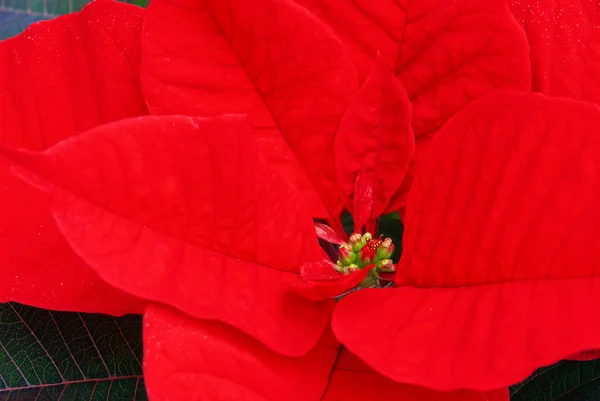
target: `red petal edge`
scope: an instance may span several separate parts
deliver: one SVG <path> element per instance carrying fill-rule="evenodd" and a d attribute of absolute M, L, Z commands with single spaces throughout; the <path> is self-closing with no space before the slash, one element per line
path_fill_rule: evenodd
<path fill-rule="evenodd" d="M 600 350 L 586 350 L 569 356 L 568 359 L 572 360 L 583 361 L 588 361 L 593 360 L 600 359 Z"/>
<path fill-rule="evenodd" d="M 345 240 L 338 234 L 336 230 L 325 224 L 315 223 L 315 228 L 317 236 L 321 239 L 333 244 L 341 245 Z"/>
<path fill-rule="evenodd" d="M 600 347 L 600 236 L 597 231 L 600 224 L 600 142 L 596 139 L 600 126 L 600 108 L 589 103 L 534 94 L 512 94 L 500 93 L 476 102 L 448 122 L 428 152 L 411 191 L 405 223 L 404 251 L 396 273 L 396 289 L 359 291 L 344 298 L 337 304 L 332 326 L 339 340 L 370 365 L 392 379 L 442 390 L 469 388 L 484 390 L 507 386 L 522 380 L 539 367 L 549 365 L 576 352 Z"/>
<path fill-rule="evenodd" d="M 119 2 L 103 0 L 90 3 L 79 12 L 34 24 L 16 37 L 0 42 L 0 143 L 35 150 L 41 150 L 98 125 L 123 118 L 148 114 L 139 88 L 140 38 L 144 9 Z M 73 252 L 58 229 L 51 213 L 49 196 L 26 184 L 11 174 L 5 163 L 0 162 L 0 291 L 0 302 L 14 301 L 43 308 L 113 314 L 142 313 L 145 303 L 108 285 Z"/>
<path fill-rule="evenodd" d="M 297 275 L 301 264 L 323 258 L 312 220 L 298 192 L 282 177 L 278 176 L 258 153 L 244 117 L 223 116 L 203 119 L 183 117 L 150 117 L 127 120 L 97 128 L 77 137 L 70 139 L 43 153 L 35 153 L 6 149 L 2 152 L 15 163 L 17 171 L 24 179 L 52 193 L 54 200 L 53 212 L 59 226 L 71 245 L 106 281 L 137 296 L 170 305 L 196 317 L 221 320 L 246 332 L 278 352 L 293 355 L 303 354 L 315 344 L 328 323 L 333 302 L 312 303 L 292 294 L 283 283 L 284 276 Z"/>
<path fill-rule="evenodd" d="M 318 262 L 308 263 L 302 266 L 300 276 L 287 276 L 285 279 L 286 284 L 295 292 L 301 296 L 309 300 L 318 301 L 330 299 L 338 297 L 346 293 L 359 285 L 366 277 L 368 273 L 374 266 L 373 265 L 354 271 L 347 275 L 338 272 L 334 270 L 335 265 L 327 260 Z"/>
<path fill-rule="evenodd" d="M 221 323 L 194 319 L 158 305 L 149 307 L 144 317 L 144 372 L 146 385 L 151 399 L 164 400 L 230 400 L 237 399 L 247 401 L 281 400 L 298 401 L 319 401 L 326 386 L 329 372 L 335 360 L 338 346 L 332 335 L 325 336 L 308 354 L 298 358 L 285 357 L 271 351 L 253 339 Z"/>

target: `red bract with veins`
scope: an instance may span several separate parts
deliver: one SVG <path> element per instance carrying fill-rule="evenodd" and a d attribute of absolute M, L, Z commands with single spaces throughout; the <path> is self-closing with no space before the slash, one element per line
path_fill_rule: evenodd
<path fill-rule="evenodd" d="M 50 147 L 62 140 L 79 134 L 98 125 L 124 118 L 148 114 L 139 88 L 140 39 L 143 17 L 143 9 L 111 1 L 101 0 L 86 6 L 81 12 L 34 24 L 17 37 L 0 42 L 0 143 L 32 150 L 42 150 Z M 56 225 L 50 209 L 51 198 L 43 192 L 26 185 L 11 174 L 6 162 L 0 161 L 0 302 L 14 301 L 43 308 L 112 314 L 139 313 L 145 308 L 143 302 L 108 285 L 73 252 Z"/>
<path fill-rule="evenodd" d="M 594 227 L 598 218 L 598 147 L 594 138 L 600 119 L 600 110 L 592 104 L 537 95 L 512 95 L 502 94 L 489 97 L 470 106 L 446 124 L 428 155 L 413 187 L 407 209 L 402 255 L 394 281 L 396 288 L 358 291 L 342 299 L 335 309 L 332 326 L 338 339 L 371 366 L 392 379 L 433 386 L 440 390 L 462 387 L 485 389 L 518 382 L 538 367 L 551 364 L 578 351 L 597 348 L 600 328 L 595 322 L 598 267 L 596 253 L 598 238 Z M 385 348 L 374 341 L 384 336 L 390 340 Z"/>
<path fill-rule="evenodd" d="M 538 367 L 552 363 L 578 351 L 600 347 L 596 299 L 598 268 L 598 193 L 600 150 L 594 135 L 600 126 L 600 108 L 588 103 L 529 94 L 496 94 L 474 103 L 445 124 L 420 170 L 407 206 L 405 250 L 397 268 L 393 289 L 366 288 L 345 296 L 335 307 L 332 327 L 337 338 L 347 349 L 338 347 L 324 332 L 332 305 L 330 301 L 302 302 L 277 282 L 300 274 L 302 260 L 318 262 L 322 257 L 309 213 L 296 188 L 268 168 L 238 116 L 203 119 L 166 117 L 129 120 L 102 127 L 66 141 L 43 153 L 3 149 L 24 179 L 54 194 L 54 214 L 71 245 L 109 281 L 138 295 L 181 309 L 186 315 L 162 305 L 148 308 L 145 330 L 145 367 L 150 395 L 158 399 L 205 395 L 215 397 L 276 398 L 276 394 L 294 400 L 349 399 L 361 393 L 384 401 L 392 391 L 421 399 L 506 397 L 506 393 L 438 393 L 409 384 L 449 391 L 465 387 L 486 391 L 520 381 Z M 256 337 L 251 339 L 238 331 L 206 319 L 224 322 Z M 277 204 L 287 211 L 286 219 L 277 218 Z M 102 165 L 87 152 L 104 155 Z M 297 358 L 283 357 L 280 352 L 296 353 Z M 365 367 L 356 357 L 371 365 L 378 373 Z M 269 317 L 276 315 L 279 323 L 272 325 Z M 227 145 L 229 152 L 212 152 Z"/>
<path fill-rule="evenodd" d="M 336 133 L 347 106 L 372 69 L 378 50 L 384 66 L 393 73 L 412 103 L 412 127 L 418 147 L 423 149 L 446 120 L 467 104 L 495 90 L 528 90 L 531 85 L 526 38 L 503 0 L 414 1 L 408 8 L 407 0 L 396 2 L 293 0 L 153 0 L 145 15 L 141 77 L 145 97 L 151 113 L 205 116 L 226 113 L 246 113 L 264 156 L 302 191 L 315 217 L 328 217 L 319 200 L 328 208 L 330 221 L 339 232 L 338 218 L 348 199 L 339 199 L 354 189 L 354 181 L 345 182 L 340 194 L 335 190 L 340 161 L 335 152 Z M 393 204 L 404 205 L 413 172 L 413 168 Z M 385 89 L 370 95 L 388 96 Z M 391 123 L 369 120 L 367 124 Z M 377 196 L 388 198 L 383 189 Z M 295 158 L 302 168 L 289 161 Z M 375 203 L 376 209 L 387 205 Z M 396 177 L 389 177 L 395 186 Z"/>
<path fill-rule="evenodd" d="M 416 156 L 402 191 L 398 195 L 402 198 L 395 200 L 402 205 L 406 204 L 406 195 L 419 161 L 435 134 L 449 118 L 469 103 L 495 90 L 530 90 L 530 66 L 527 61 L 529 48 L 523 38 L 523 33 L 511 15 L 506 0 L 433 0 L 429 1 L 411 0 L 355 0 L 351 1 L 335 0 L 295 0 L 325 22 L 344 43 L 358 71 L 360 83 L 364 82 L 370 71 L 376 54 L 380 52 L 382 62 L 390 69 L 404 88 L 413 106 L 412 127 L 416 141 Z"/>
<path fill-rule="evenodd" d="M 288 284 L 305 297 L 316 300 L 325 299 L 338 296 L 356 287 L 380 286 L 386 275 L 395 271 L 391 258 L 394 248 L 391 240 L 378 237 L 376 232 L 377 220 L 382 215 L 398 209 L 401 205 L 397 200 L 414 154 L 415 143 L 411 125 L 412 107 L 401 85 L 377 56 L 371 73 L 363 85 L 350 102 L 341 120 L 335 140 L 336 181 L 340 197 L 345 206 L 354 216 L 355 232 L 346 243 L 346 233 L 336 228 L 342 226 L 334 222 L 331 227 L 320 224 L 316 226 L 317 235 L 324 241 L 340 245 L 338 251 L 329 255 L 333 260 L 307 264 L 302 267 L 300 276 L 292 276 Z"/>
<path fill-rule="evenodd" d="M 600 89 L 599 85 L 600 67 L 600 55 L 596 45 L 600 39 L 600 26 L 598 17 L 600 6 L 594 2 L 579 0 L 564 2 L 553 0 L 534 1 L 528 0 L 511 0 L 510 4 L 511 10 L 517 20 L 523 27 L 529 40 L 532 72 L 532 90 L 554 96 L 560 96 L 600 103 Z M 584 352 L 581 356 L 573 355 L 574 359 L 589 360 L 591 355 L 600 353 L 600 351 Z"/>
<path fill-rule="evenodd" d="M 174 116 L 139 118 L 105 125 L 63 142 L 43 153 L 3 148 L 1 152 L 13 162 L 17 173 L 29 183 L 54 195 L 54 215 L 70 244 L 105 280 L 140 297 L 157 302 L 147 308 L 144 332 L 145 351 L 144 366 L 148 389 L 151 399 L 270 399 L 311 400 L 334 399 L 355 400 L 358 394 L 369 394 L 375 399 L 385 400 L 392 393 L 405 399 L 506 400 L 507 390 L 484 392 L 463 391 L 441 394 L 431 390 L 390 381 L 364 365 L 327 334 L 335 300 L 309 301 L 290 291 L 285 283 L 301 275 L 300 266 L 324 260 L 311 216 L 300 192 L 288 181 L 270 168 L 268 162 L 262 157 L 243 117 L 233 116 L 198 118 Z M 385 259 L 391 247 L 360 235 L 356 247 L 374 245 L 375 253 Z M 346 386 L 345 370 L 352 369 L 354 386 Z M 367 268 L 360 257 L 356 263 Z M 373 257 L 370 249 L 363 257 Z"/>

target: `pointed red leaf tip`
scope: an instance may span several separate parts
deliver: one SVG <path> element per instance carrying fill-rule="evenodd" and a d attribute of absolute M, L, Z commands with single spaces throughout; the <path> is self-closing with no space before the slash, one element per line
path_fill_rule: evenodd
<path fill-rule="evenodd" d="M 341 117 L 350 99 L 358 87 L 356 70 L 343 45 L 319 20 L 291 0 L 189 0 L 185 1 L 153 0 L 147 11 L 144 24 L 145 38 L 143 46 L 142 86 L 152 114 L 179 114 L 205 116 L 227 113 L 247 114 L 266 159 L 302 191 L 315 217 L 325 217 L 326 213 L 316 193 L 315 188 L 335 219 L 342 209 L 335 187 L 335 171 L 333 157 L 333 140 Z M 299 169 L 293 158 L 303 167 Z"/>
<path fill-rule="evenodd" d="M 125 120 L 98 128 L 64 142 L 41 154 L 4 150 L 5 154 L 17 164 L 19 173 L 35 185 L 43 187 L 54 195 L 54 215 L 62 231 L 74 249 L 108 282 L 137 296 L 173 306 L 195 317 L 221 320 L 255 337 L 269 347 L 284 354 L 303 354 L 315 344 L 329 320 L 333 302 L 310 303 L 291 293 L 283 282 L 284 277 L 298 274 L 301 264 L 322 259 L 312 219 L 297 191 L 284 177 L 280 177 L 258 153 L 244 117 L 229 116 L 200 119 L 181 117 L 151 117 Z"/>
<path fill-rule="evenodd" d="M 268 400 L 319 401 L 327 385 L 328 375 L 335 360 L 339 346 L 329 331 L 310 352 L 299 358 L 285 357 L 271 351 L 258 342 L 238 331 L 217 322 L 194 319 L 162 306 L 153 305 L 148 308 L 144 318 L 144 377 L 150 399 L 163 400 L 227 400 L 262 401 Z"/>
<path fill-rule="evenodd" d="M 364 280 L 371 269 L 375 267 L 374 265 L 353 271 L 346 275 L 336 271 L 336 265 L 328 260 L 308 263 L 303 265 L 300 270 L 300 276 L 296 275 L 291 275 L 286 277 L 286 284 L 296 293 L 304 298 L 314 301 L 321 301 L 335 298 L 344 294 L 356 287 Z"/>
<path fill-rule="evenodd" d="M 317 236 L 321 239 L 333 244 L 341 245 L 345 240 L 338 234 L 336 230 L 325 224 L 315 223 L 315 228 Z"/>
<path fill-rule="evenodd" d="M 351 1 L 295 0 L 330 26 L 347 47 L 358 69 L 361 82 L 369 75 L 376 53 L 380 51 L 382 60 L 399 79 L 412 103 L 414 110 L 412 125 L 417 141 L 417 158 L 423 146 L 449 118 L 469 103 L 499 89 L 512 90 L 529 90 L 531 83 L 530 72 L 529 49 L 525 35 L 512 16 L 505 0 L 432 0 L 428 1 L 408 0 L 357 0 Z"/>
<path fill-rule="evenodd" d="M 315 348 L 302 357 L 294 358 L 278 355 L 249 337 L 221 323 L 194 319 L 162 306 L 150 305 L 144 317 L 144 373 L 148 394 L 151 399 L 166 400 L 237 400 L 254 401 L 277 400 L 302 401 L 489 401 L 508 401 L 507 389 L 484 393 L 465 391 L 440 393 L 425 389 L 393 382 L 376 373 L 345 350 L 340 352 L 339 346 L 330 332 L 326 332 Z"/>
<path fill-rule="evenodd" d="M 42 150 L 92 127 L 122 118 L 146 114 L 146 109 L 140 93 L 138 74 L 140 58 L 140 39 L 143 15 L 142 8 L 111 1 L 94 1 L 81 11 L 32 25 L 16 37 L 0 42 L 0 143 L 28 149 Z M 46 194 L 31 187 L 12 175 L 6 165 L 0 161 L 0 282 L 0 302 L 14 301 L 43 308 L 114 314 L 142 313 L 144 306 L 140 301 L 108 285 L 73 252 L 59 231 L 51 214 L 50 200 Z"/>
<path fill-rule="evenodd" d="M 356 233 L 360 230 L 369 218 L 374 219 L 385 213 L 396 210 L 404 205 L 388 203 L 403 182 L 414 153 L 415 141 L 411 126 L 412 107 L 403 87 L 377 56 L 371 72 L 364 84 L 351 101 L 341 121 L 335 140 L 335 160 L 337 175 L 337 186 L 342 200 L 346 208 L 354 214 Z"/>
<path fill-rule="evenodd" d="M 597 3 L 583 0 L 568 1 L 544 0 L 510 0 L 510 7 L 517 21 L 523 26 L 530 44 L 531 65 L 533 78 L 533 90 L 551 95 L 568 97 L 600 103 L 600 86 L 598 78 L 600 74 L 600 56 L 595 45 L 600 39 L 600 8 Z"/>
<path fill-rule="evenodd" d="M 377 173 L 367 168 L 360 170 L 357 175 L 354 187 L 354 191 L 351 195 L 352 207 L 351 211 L 353 215 L 355 233 L 362 233 L 367 221 L 372 221 L 380 216 L 380 214 L 373 218 L 369 218 L 373 215 L 374 196 L 375 196 L 373 187 L 375 183 Z"/>
<path fill-rule="evenodd" d="M 392 379 L 442 390 L 469 388 L 483 390 L 503 387 L 521 381 L 538 367 L 548 365 L 579 351 L 600 348 L 600 238 L 597 227 L 600 223 L 600 142 L 596 139 L 600 125 L 600 108 L 590 103 L 547 97 L 537 94 L 514 94 L 500 93 L 486 98 L 468 107 L 445 125 L 427 154 L 412 189 L 407 209 L 403 253 L 394 280 L 398 288 L 386 290 L 362 290 L 343 298 L 336 308 L 333 319 L 333 328 L 339 340 L 371 366 Z"/>

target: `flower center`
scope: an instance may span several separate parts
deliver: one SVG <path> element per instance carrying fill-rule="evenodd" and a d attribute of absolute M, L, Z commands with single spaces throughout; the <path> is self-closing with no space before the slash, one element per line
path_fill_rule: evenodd
<path fill-rule="evenodd" d="M 347 275 L 354 271 L 365 268 L 370 268 L 369 274 L 361 284 L 362 287 L 378 287 L 379 283 L 380 273 L 393 273 L 397 270 L 391 258 L 394 251 L 394 246 L 391 239 L 380 236 L 374 239 L 370 233 L 361 234 L 355 233 L 350 236 L 348 242 L 340 245 L 336 271 Z"/>

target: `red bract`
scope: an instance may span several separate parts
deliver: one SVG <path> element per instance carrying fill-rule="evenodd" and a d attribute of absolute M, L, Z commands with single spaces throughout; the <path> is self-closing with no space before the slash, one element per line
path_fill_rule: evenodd
<path fill-rule="evenodd" d="M 504 0 L 433 0 L 429 1 L 409 0 L 382 0 L 374 2 L 369 0 L 344 1 L 340 0 L 296 0 L 330 26 L 348 48 L 358 70 L 362 82 L 368 75 L 377 51 L 381 53 L 382 60 L 393 72 L 406 90 L 414 109 L 413 126 L 418 148 L 431 138 L 448 118 L 472 101 L 498 89 L 517 90 L 527 90 L 530 85 L 529 64 L 527 60 L 528 47 L 524 36 L 515 23 Z"/>
<path fill-rule="evenodd" d="M 76 135 L 99 124 L 146 113 L 138 82 L 140 55 L 139 46 L 143 12 L 140 8 L 110 1 L 96 1 L 79 12 L 32 25 L 22 35 L 0 42 L 0 143 L 35 150 L 43 150 L 66 138 Z M 106 284 L 72 251 L 57 228 L 50 210 L 51 199 L 44 193 L 25 184 L 11 174 L 5 163 L 0 161 L 0 302 L 15 301 L 44 308 L 118 314 L 143 311 L 142 303 Z"/>
<path fill-rule="evenodd" d="M 342 118 L 335 140 L 335 156 L 337 179 L 337 187 L 346 209 L 354 214 L 356 231 L 360 230 L 367 221 L 375 219 L 382 215 L 399 209 L 402 205 L 390 201 L 402 184 L 414 154 L 415 140 L 411 127 L 412 107 L 401 85 L 381 61 L 378 56 L 371 73 L 362 87 L 353 98 Z"/>
<path fill-rule="evenodd" d="M 301 268 L 299 277 L 289 277 L 287 280 L 288 285 L 297 293 L 309 300 L 320 301 L 335 298 L 358 286 L 366 278 L 368 273 L 374 266 L 354 271 L 347 274 L 341 274 L 335 270 L 336 266 L 334 263 L 328 260 L 322 260 L 318 262 L 313 262 L 303 265 Z"/>
<path fill-rule="evenodd" d="M 382 63 L 378 56 L 369 77 L 352 99 L 342 117 L 334 143 L 337 187 L 329 188 L 334 192 L 338 191 L 347 210 L 353 212 L 356 233 L 362 233 L 365 226 L 367 231 L 376 234 L 376 221 L 383 214 L 405 205 L 396 201 L 406 195 L 405 177 L 413 157 L 415 143 L 411 125 L 412 108 L 402 86 Z M 288 277 L 287 282 L 296 292 L 309 299 L 323 300 L 341 295 L 356 287 L 370 274 L 375 278 L 381 272 L 368 260 L 369 267 L 358 270 L 353 269 L 337 273 L 329 266 L 331 262 L 309 263 L 301 268 L 302 275 Z M 318 224 L 315 229 L 317 234 L 322 240 L 341 245 L 340 251 L 351 248 L 341 240 L 346 237 L 338 222 L 330 220 L 331 228 Z M 351 260 L 344 265 L 352 265 Z M 370 248 L 364 247 L 362 252 Z M 343 256 L 340 252 L 340 262 Z"/>
<path fill-rule="evenodd" d="M 510 0 L 511 10 L 527 34 L 531 49 L 531 64 L 533 79 L 533 90 L 555 96 L 563 96 L 600 103 L 600 54 L 596 46 L 600 38 L 600 26 L 598 22 L 600 7 L 596 2 L 581 0 L 560 1 L 554 0 Z"/>
<path fill-rule="evenodd" d="M 313 184 L 331 211 L 341 212 L 341 205 L 336 193 L 326 189 L 335 185 L 334 161 L 331 157 L 334 136 L 341 116 L 357 86 L 356 71 L 341 42 L 316 18 L 289 0 L 214 0 L 174 1 L 156 0 L 149 5 L 144 25 L 145 33 L 143 48 L 142 82 L 146 99 L 152 114 L 180 114 L 203 116 L 227 113 L 246 113 L 260 148 L 270 164 L 295 184 L 304 193 L 314 215 L 323 218 L 326 214 L 305 174 L 309 175 Z M 296 157 L 305 171 L 297 166 Z"/>
<path fill-rule="evenodd" d="M 123 121 L 103 126 L 63 142 L 44 154 L 5 150 L 5 154 L 14 161 L 23 175 L 37 186 L 54 194 L 53 214 L 71 245 L 107 282 L 140 297 L 171 305 L 195 317 L 220 320 L 248 333 L 278 352 L 290 355 L 303 354 L 315 344 L 328 323 L 333 301 L 317 303 L 309 302 L 288 294 L 283 277 L 297 275 L 301 264 L 322 259 L 312 220 L 300 195 L 286 179 L 279 176 L 259 154 L 245 119 L 236 115 L 202 119 L 179 117 L 157 117 Z"/>
<path fill-rule="evenodd" d="M 344 42 L 345 48 L 325 25 L 290 0 L 200 0 L 176 1 L 154 0 L 146 14 L 142 82 L 151 113 L 158 114 L 212 115 L 222 113 L 247 113 L 266 158 L 303 191 L 315 216 L 325 216 L 304 175 L 296 168 L 291 150 L 328 208 L 333 221 L 338 218 L 342 205 L 335 190 L 334 139 L 342 115 L 357 87 L 356 68 L 365 78 L 379 48 L 383 60 L 403 85 L 414 106 L 413 127 L 418 143 L 425 144 L 448 118 L 470 102 L 497 89 L 529 89 L 530 83 L 527 41 L 502 0 L 417 2 L 413 4 L 379 3 L 372 5 L 353 2 L 304 0 L 299 2 L 322 19 Z M 412 173 L 393 204 L 405 204 L 405 194 L 410 184 Z M 355 62 L 346 54 L 347 48 Z"/>
<path fill-rule="evenodd" d="M 526 38 L 503 2 L 487 0 L 380 3 L 374 15 L 366 2 L 319 2 L 302 0 L 320 19 L 290 0 L 153 0 L 144 25 L 142 84 L 152 114 L 184 114 L 202 117 L 157 117 L 127 120 L 96 128 L 39 153 L 2 147 L 22 178 L 52 195 L 53 213 L 69 243 L 108 283 L 154 302 L 146 314 L 145 367 L 150 395 L 158 399 L 231 398 L 247 399 L 336 400 L 442 399 L 451 400 L 507 399 L 507 391 L 442 393 L 432 390 L 495 390 L 520 380 L 537 367 L 600 344 L 594 311 L 596 232 L 600 215 L 594 210 L 600 150 L 589 133 L 600 126 L 600 111 L 589 105 L 531 95 L 496 95 L 462 108 L 496 89 L 530 88 Z M 374 232 L 380 215 L 403 206 L 414 175 L 414 151 L 423 162 L 408 207 L 405 251 L 393 289 L 362 289 L 335 304 L 332 299 L 383 272 L 391 273 L 391 244 L 364 235 L 346 238 L 337 219 L 344 206 L 354 214 L 357 230 Z M 326 259 L 316 235 L 341 246 L 340 265 Z M 422 146 L 456 112 L 426 153 Z M 335 306 L 333 327 L 342 347 L 326 332 Z M 327 216 L 330 224 L 313 226 L 312 217 Z M 291 284 L 308 301 L 287 290 Z M 246 113 L 246 119 L 221 113 Z"/>
<path fill-rule="evenodd" d="M 598 226 L 600 222 L 599 193 L 600 143 L 596 140 L 600 122 L 600 108 L 588 103 L 529 94 L 501 94 L 491 96 L 470 106 L 445 125 L 432 147 L 413 186 L 407 208 L 403 254 L 395 277 L 395 289 L 358 291 L 341 300 L 334 313 L 333 328 L 339 340 L 371 366 L 394 380 L 422 385 L 440 390 L 460 388 L 490 389 L 518 382 L 538 367 L 551 364 L 576 352 L 600 347 L 599 301 L 597 295 L 600 279 Z"/>
<path fill-rule="evenodd" d="M 171 390 L 175 400 L 190 391 L 188 380 L 202 385 L 202 394 L 248 397 L 253 394 L 245 388 L 250 380 L 260 391 L 290 393 L 284 386 L 303 378 L 306 400 L 320 400 L 327 387 L 330 371 L 344 369 L 333 363 L 339 346 L 316 345 L 328 324 L 335 301 L 310 302 L 288 291 L 285 282 L 299 275 L 300 265 L 323 259 L 311 217 L 298 190 L 273 170 L 259 155 L 243 118 L 231 116 L 209 118 L 153 117 L 133 119 L 102 126 L 65 141 L 43 153 L 3 148 L 2 153 L 12 160 L 19 175 L 32 184 L 53 194 L 53 213 L 70 244 L 107 281 L 138 296 L 172 306 L 186 313 L 187 317 L 152 318 L 155 308 L 149 307 L 145 330 L 146 348 L 145 368 L 149 391 L 154 398 L 163 399 L 167 374 L 182 386 Z M 403 389 L 437 399 L 446 396 L 393 383 L 370 371 L 366 380 L 384 384 L 386 388 Z M 245 364 L 256 374 L 271 372 L 266 380 L 258 380 L 249 375 L 243 377 L 231 369 Z M 185 346 L 188 351 L 165 362 L 162 343 L 168 350 L 175 346 Z M 219 320 L 249 334 L 263 343 L 266 347 L 221 324 L 208 323 L 208 332 L 202 331 L 208 320 Z M 190 367 L 211 369 L 218 380 L 206 374 L 190 375 Z M 335 384 L 330 391 L 343 392 L 342 384 Z M 317 270 L 316 278 L 325 279 L 327 275 Z M 279 355 L 307 355 L 299 359 Z M 223 380 L 223 370 L 234 376 Z M 480 393 L 465 393 L 477 400 Z"/>
<path fill-rule="evenodd" d="M 205 400 L 238 399 L 246 401 L 280 400 L 301 401 L 508 401 L 507 389 L 488 392 L 458 391 L 447 393 L 435 392 L 424 388 L 396 383 L 378 374 L 347 351 L 342 349 L 328 332 L 310 352 L 299 358 L 289 358 L 274 353 L 252 339 L 219 323 L 195 320 L 163 307 L 153 306 L 148 309 L 144 319 L 144 359 L 145 377 L 150 398 L 160 400 Z"/>
<path fill-rule="evenodd" d="M 511 10 L 517 20 L 523 27 L 527 35 L 531 47 L 532 90 L 554 96 L 560 96 L 600 103 L 600 54 L 596 46 L 600 38 L 600 27 L 598 23 L 599 5 L 589 1 L 579 0 L 565 2 L 553 0 L 534 1 L 528 0 L 510 0 Z M 581 355 L 583 360 L 589 359 L 589 355 L 600 351 L 590 351 Z M 573 359 L 579 359 L 576 355 Z"/>

